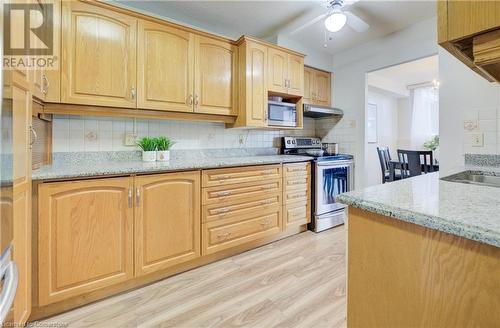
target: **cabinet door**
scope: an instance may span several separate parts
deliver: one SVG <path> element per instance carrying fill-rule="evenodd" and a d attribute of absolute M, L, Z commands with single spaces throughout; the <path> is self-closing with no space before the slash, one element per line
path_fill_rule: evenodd
<path fill-rule="evenodd" d="M 291 54 L 288 54 L 288 67 L 287 72 L 288 86 L 287 93 L 293 95 L 298 96 L 302 96 L 304 92 L 304 61 L 303 57 Z"/>
<path fill-rule="evenodd" d="M 461 38 L 500 27 L 500 1 L 453 1 L 447 0 L 448 12 L 448 39 L 453 40 Z"/>
<path fill-rule="evenodd" d="M 310 104 L 314 101 L 313 100 L 312 94 L 314 93 L 314 70 L 308 67 L 304 67 L 304 91 L 303 98 L 302 98 L 304 103 Z"/>
<path fill-rule="evenodd" d="M 12 258 L 18 267 L 19 280 L 13 307 L 13 321 L 18 324 L 23 324 L 27 321 L 31 311 L 31 196 L 31 152 L 30 141 L 31 105 L 30 85 L 27 76 L 17 71 L 11 73 L 12 81 L 12 121 L 13 189 L 13 201 L 12 205 L 13 213 L 13 245 Z"/>
<path fill-rule="evenodd" d="M 282 51 L 272 48 L 268 48 L 268 90 L 270 91 L 282 93 L 287 93 L 288 90 L 286 81 L 288 77 L 288 54 Z"/>
<path fill-rule="evenodd" d="M 39 216 L 38 229 L 39 233 L 38 262 L 39 286 L 39 305 L 46 305 L 125 281 L 133 277 L 133 225 L 132 178 L 111 178 L 83 181 L 47 183 L 40 185 L 38 202 Z"/>
<path fill-rule="evenodd" d="M 78 104 L 136 108 L 135 96 L 136 74 L 136 19 L 119 13 L 86 3 L 78 1 L 62 1 L 62 80 L 61 97 L 63 102 Z"/>
<path fill-rule="evenodd" d="M 141 275 L 164 269 L 200 256 L 200 171 L 193 172 L 175 173 L 168 174 L 136 177 L 135 181 L 136 189 L 136 219 L 135 232 L 136 254 L 136 274 Z"/>
<path fill-rule="evenodd" d="M 315 86 L 314 103 L 319 105 L 326 106 L 331 106 L 331 77 L 330 73 L 325 72 L 321 71 L 315 71 L 315 75 L 314 82 Z"/>
<path fill-rule="evenodd" d="M 192 112 L 194 100 L 193 90 L 194 80 L 194 36 L 190 33 L 163 25 L 145 21 L 139 21 L 138 72 L 138 108 L 172 111 Z"/>
<path fill-rule="evenodd" d="M 253 42 L 247 42 L 246 49 L 246 65 L 241 70 L 246 71 L 245 92 L 245 99 L 242 100 L 246 102 L 245 108 L 246 112 L 246 126 L 261 127 L 267 124 L 266 116 L 267 118 L 267 72 L 268 68 L 267 63 L 267 47 Z"/>
<path fill-rule="evenodd" d="M 236 79 L 237 75 L 236 71 L 237 65 L 237 47 L 227 42 L 220 41 L 205 37 L 196 36 L 196 46 L 195 91 L 194 108 L 195 112 L 212 114 L 231 115 L 237 114 L 237 88 Z"/>

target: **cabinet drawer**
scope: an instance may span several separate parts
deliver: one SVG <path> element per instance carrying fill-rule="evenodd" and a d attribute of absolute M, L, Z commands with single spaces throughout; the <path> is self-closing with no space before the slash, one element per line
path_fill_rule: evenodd
<path fill-rule="evenodd" d="M 289 204 L 284 207 L 284 224 L 286 228 L 293 225 L 301 225 L 306 224 L 310 222 L 310 209 L 307 201 L 302 201 L 304 202 L 294 204 L 290 206 Z"/>
<path fill-rule="evenodd" d="M 202 227 L 202 255 L 214 253 L 218 251 L 236 246 L 281 232 L 281 206 L 276 206 L 267 210 L 262 210 L 244 220 L 240 220 L 235 217 L 214 222 L 204 223 Z"/>
<path fill-rule="evenodd" d="M 276 206 L 281 206 L 281 192 L 271 194 L 265 193 L 262 195 L 255 197 L 233 202 L 228 202 L 212 204 L 203 206 L 203 213 L 202 222 L 208 222 L 235 216 L 240 218 L 243 216 L 254 213 Z"/>
<path fill-rule="evenodd" d="M 309 176 L 305 175 L 303 176 L 299 176 L 291 178 L 288 178 L 284 179 L 284 188 L 285 192 L 308 190 L 309 188 L 310 180 Z"/>
<path fill-rule="evenodd" d="M 269 179 L 274 179 L 281 178 L 281 164 L 271 165 L 251 166 L 222 169 L 204 170 L 202 173 L 202 187 L 208 187 L 232 184 L 238 184 L 247 182 L 264 181 L 269 181 Z"/>
<path fill-rule="evenodd" d="M 291 191 L 284 193 L 284 203 L 287 204 L 292 204 L 301 202 L 308 201 L 310 195 L 308 191 L 308 188 L 304 188 L 303 190 Z"/>
<path fill-rule="evenodd" d="M 203 188 L 202 193 L 202 199 L 203 205 L 236 201 L 244 199 L 246 200 L 250 197 L 259 196 L 265 196 L 274 193 L 279 193 L 282 189 L 282 179 L 275 179 L 273 180 L 269 180 L 245 183 L 233 185 L 228 185 L 213 187 Z"/>
<path fill-rule="evenodd" d="M 310 171 L 310 162 L 305 162 L 301 163 L 292 163 L 284 164 L 283 167 L 283 175 L 285 178 L 297 176 L 309 175 Z"/>

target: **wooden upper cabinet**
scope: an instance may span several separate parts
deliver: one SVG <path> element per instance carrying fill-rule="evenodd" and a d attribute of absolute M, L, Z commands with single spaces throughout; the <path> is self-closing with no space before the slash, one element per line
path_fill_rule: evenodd
<path fill-rule="evenodd" d="M 136 108 L 136 41 L 137 19 L 117 12 L 87 3 L 78 1 L 62 1 L 62 68 L 61 101 L 67 103 Z"/>
<path fill-rule="evenodd" d="M 138 26 L 138 99 L 137 107 L 139 108 L 169 111 L 192 112 L 194 100 L 194 35 L 188 32 L 160 24 L 141 20 Z"/>
<path fill-rule="evenodd" d="M 201 36 L 196 36 L 195 69 L 195 85 L 194 112 L 227 115 L 237 115 L 237 47 L 228 42 L 221 41 Z"/>
<path fill-rule="evenodd" d="M 304 85 L 303 102 L 307 104 L 312 103 L 312 96 L 314 85 L 313 87 L 314 77 L 314 69 L 313 69 L 309 67 L 304 67 Z"/>
<path fill-rule="evenodd" d="M 438 13 L 438 42 L 454 56 L 470 68 L 483 77 L 491 82 L 495 81 L 500 82 L 500 52 L 499 48 L 500 40 L 500 1 L 485 1 L 448 0 L 444 1 L 438 1 L 437 9 Z"/>
<path fill-rule="evenodd" d="M 269 47 L 268 52 L 268 90 L 274 92 L 299 96 L 303 96 L 304 70 L 304 60 L 302 56 L 291 54 L 284 51 Z"/>
<path fill-rule="evenodd" d="M 268 54 L 267 47 L 259 43 L 245 39 L 240 43 L 239 48 L 239 110 L 238 116 L 234 126 L 239 127 L 243 126 L 248 127 L 263 127 L 267 125 L 266 115 L 267 111 L 267 101 L 268 97 L 267 90 Z"/>
<path fill-rule="evenodd" d="M 288 93 L 288 84 L 287 80 L 288 76 L 288 55 L 286 52 L 278 50 L 273 48 L 268 48 L 268 89 L 270 91 L 281 93 Z"/>
<path fill-rule="evenodd" d="M 331 73 L 315 70 L 314 80 L 315 86 L 314 90 L 315 103 L 319 105 L 327 106 L 331 106 Z"/>
<path fill-rule="evenodd" d="M 331 73 L 319 70 L 309 67 L 305 67 L 304 72 L 304 93 L 303 102 L 309 104 L 313 104 L 323 106 L 331 106 Z"/>
<path fill-rule="evenodd" d="M 454 40 L 459 39 L 498 28 L 500 27 L 500 1 L 483 1 L 475 0 L 467 1 L 447 0 L 448 32 L 448 40 Z"/>
<path fill-rule="evenodd" d="M 39 246 L 38 250 L 39 302 L 41 306 L 56 302 L 128 280 L 134 276 L 133 249 L 134 245 L 133 234 L 133 202 L 132 197 L 133 179 L 128 177 L 66 182 L 47 183 L 39 185 L 38 210 L 39 208 L 38 237 Z"/>
<path fill-rule="evenodd" d="M 288 94 L 299 96 L 303 96 L 304 82 L 304 57 L 298 55 L 288 54 L 288 68 L 287 72 L 288 86 Z"/>
<path fill-rule="evenodd" d="M 201 227 L 200 218 L 200 171 L 174 173 L 136 177 L 135 181 L 136 191 L 135 239 L 136 255 L 136 274 L 141 275 L 165 269 L 174 265 L 194 259 L 200 255 L 200 231 Z"/>

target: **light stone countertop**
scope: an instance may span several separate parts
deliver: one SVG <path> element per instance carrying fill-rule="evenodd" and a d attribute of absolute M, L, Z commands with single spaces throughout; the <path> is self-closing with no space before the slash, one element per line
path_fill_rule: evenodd
<path fill-rule="evenodd" d="M 379 185 L 339 195 L 338 200 L 347 205 L 429 228 L 495 246 L 500 248 L 500 188 L 444 181 L 440 179 L 439 172 Z"/>
<path fill-rule="evenodd" d="M 156 162 L 146 163 L 138 159 L 108 160 L 97 160 L 93 161 L 85 160 L 55 160 L 52 165 L 46 165 L 32 172 L 32 181 L 47 180 L 56 180 L 76 178 L 111 176 L 146 173 L 160 173 L 164 172 L 216 168 L 281 163 L 311 161 L 313 157 L 290 155 L 259 155 L 255 156 L 217 157 L 186 158 L 184 159 L 174 158 L 167 162 Z"/>

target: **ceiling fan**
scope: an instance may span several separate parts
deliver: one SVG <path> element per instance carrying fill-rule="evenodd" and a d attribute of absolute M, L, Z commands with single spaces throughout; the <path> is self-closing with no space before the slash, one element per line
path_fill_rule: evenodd
<path fill-rule="evenodd" d="M 316 17 L 299 27 L 290 32 L 292 35 L 324 19 L 325 28 L 330 32 L 339 32 L 346 24 L 354 30 L 358 32 L 364 32 L 369 29 L 370 26 L 362 19 L 351 12 L 344 9 L 359 0 L 350 1 L 338 0 L 331 0 L 326 3 L 327 12 Z"/>

